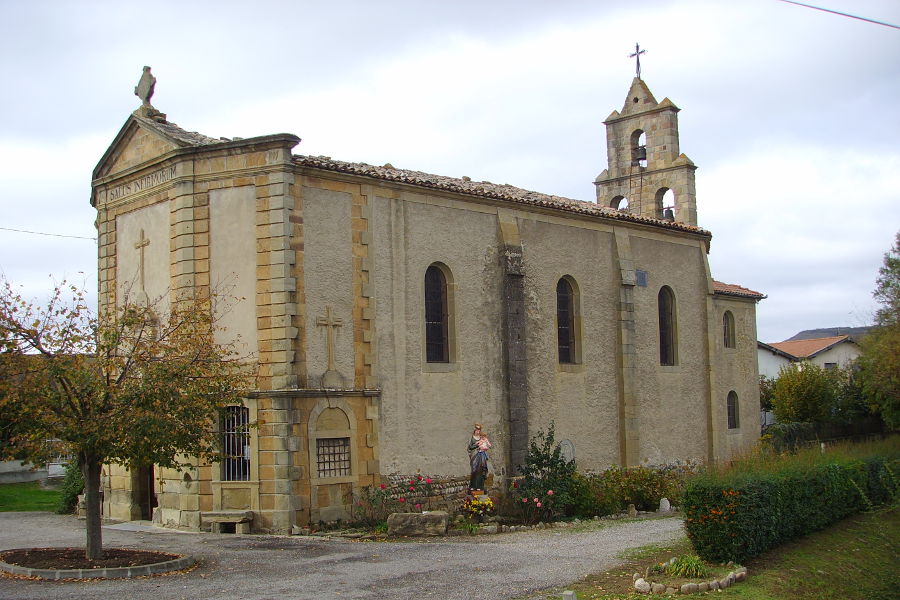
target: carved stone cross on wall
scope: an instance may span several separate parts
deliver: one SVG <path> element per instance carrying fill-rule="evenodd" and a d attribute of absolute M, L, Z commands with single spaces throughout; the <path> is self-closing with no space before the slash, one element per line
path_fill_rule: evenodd
<path fill-rule="evenodd" d="M 140 230 L 140 238 L 134 245 L 135 249 L 139 250 L 139 272 L 140 292 L 142 297 L 146 297 L 145 282 L 145 257 L 144 248 L 150 244 L 150 240 L 145 237 L 145 233 L 143 229 Z"/>
<path fill-rule="evenodd" d="M 323 387 L 336 389 L 342 386 L 342 378 L 336 369 L 334 355 L 335 342 L 334 337 L 335 329 L 342 326 L 342 320 L 333 318 L 331 306 L 326 306 L 326 317 L 317 317 L 316 325 L 326 327 L 327 369 L 323 377 L 322 382 Z"/>

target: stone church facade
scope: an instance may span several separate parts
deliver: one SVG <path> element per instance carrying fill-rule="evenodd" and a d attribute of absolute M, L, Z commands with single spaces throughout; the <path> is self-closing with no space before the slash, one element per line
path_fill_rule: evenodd
<path fill-rule="evenodd" d="M 225 290 L 235 301 L 215 308 L 225 328 L 221 341 L 234 341 L 258 368 L 257 387 L 219 423 L 229 459 L 186 470 L 104 468 L 104 516 L 115 519 L 153 518 L 164 525 L 197 529 L 229 510 L 248 514 L 254 531 L 288 532 L 295 525 L 346 518 L 350 494 L 393 475 L 468 476 L 465 443 L 476 421 L 491 435 L 494 482 L 499 486 L 523 460 L 530 437 L 551 423 L 583 471 L 611 466 L 723 460 L 752 445 L 759 436 L 755 307 L 762 294 L 712 280 L 707 260 L 712 234 L 698 227 L 693 164 L 679 149 L 676 106 L 666 99 L 658 103 L 640 78 L 634 79 L 623 109 L 607 117 L 609 167 L 595 180 L 597 202 L 578 201 L 495 184 L 292 153 L 300 138 L 283 134 L 241 139 L 211 138 L 179 128 L 147 103 L 130 116 L 93 173 L 91 203 L 97 208 L 100 312 L 140 296 L 164 306 L 183 291 Z"/>

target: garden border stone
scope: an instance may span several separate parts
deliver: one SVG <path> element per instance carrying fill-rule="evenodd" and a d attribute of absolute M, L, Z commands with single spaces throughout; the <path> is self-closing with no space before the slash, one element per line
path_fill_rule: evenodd
<path fill-rule="evenodd" d="M 636 591 L 641 593 L 658 594 L 662 593 L 669 594 L 675 594 L 679 593 L 685 595 L 727 588 L 736 583 L 745 580 L 748 572 L 747 567 L 741 567 L 730 572 L 724 577 L 720 579 L 701 583 L 688 583 L 681 585 L 679 589 L 673 588 L 665 588 L 664 592 L 659 589 L 664 587 L 660 584 L 646 580 L 637 573 L 633 574 L 634 587 Z"/>
<path fill-rule="evenodd" d="M 49 580 L 80 579 L 93 579 L 98 578 L 109 579 L 128 578 L 153 575 L 185 569 L 194 565 L 196 561 L 192 555 L 183 555 L 178 558 L 151 564 L 126 567 L 117 567 L 90 569 L 43 569 L 23 567 L 0 561 L 0 572 Z M 20 549 L 3 549 L 0 554 L 16 550 L 31 550 L 35 548 Z"/>

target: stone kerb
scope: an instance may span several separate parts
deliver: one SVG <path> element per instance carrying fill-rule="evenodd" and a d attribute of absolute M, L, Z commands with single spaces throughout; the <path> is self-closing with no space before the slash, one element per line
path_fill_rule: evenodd
<path fill-rule="evenodd" d="M 633 576 L 633 586 L 637 592 L 649 594 L 663 594 L 670 595 L 679 593 L 686 595 L 703 592 L 725 589 L 738 582 L 745 581 L 748 572 L 746 567 L 739 567 L 720 579 L 713 579 L 706 582 L 682 584 L 679 588 L 668 587 L 660 583 L 649 581 L 636 572 Z"/>
<path fill-rule="evenodd" d="M 80 579 L 91 579 L 102 578 L 109 579 L 138 577 L 158 574 L 185 569 L 194 565 L 196 561 L 191 555 L 185 555 L 175 559 L 146 565 L 89 569 L 45 569 L 29 568 L 11 564 L 4 562 L 0 562 L 0 572 L 4 572 L 9 574 L 51 580 Z"/>

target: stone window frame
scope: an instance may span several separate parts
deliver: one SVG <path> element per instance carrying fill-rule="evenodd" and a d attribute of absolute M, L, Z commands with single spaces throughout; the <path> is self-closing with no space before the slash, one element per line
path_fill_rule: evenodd
<path fill-rule="evenodd" d="M 739 401 L 737 393 L 732 389 L 727 395 L 726 400 L 726 414 L 727 428 L 732 431 L 740 429 Z"/>
<path fill-rule="evenodd" d="M 435 260 L 426 268 L 421 289 L 423 294 L 422 299 L 422 357 L 423 371 L 430 372 L 447 372 L 456 370 L 455 302 L 455 284 L 451 269 L 444 263 Z M 444 360 L 429 360 L 429 324 L 427 312 L 428 308 L 426 299 L 429 293 L 427 288 L 428 274 L 433 268 L 442 278 L 442 319 Z"/>
<path fill-rule="evenodd" d="M 564 275 L 557 280 L 556 289 L 556 317 L 554 321 L 557 341 L 557 362 L 561 370 L 570 369 L 582 363 L 581 346 L 581 328 L 580 291 L 576 280 L 570 275 Z M 560 285 L 566 285 L 569 293 L 567 310 L 569 314 L 567 327 L 560 323 Z M 564 344 L 561 336 L 565 334 L 568 329 L 568 343 Z M 564 346 L 568 346 L 568 356 L 564 356 Z"/>
<path fill-rule="evenodd" d="M 352 409 L 346 401 L 340 398 L 325 398 L 319 400 L 311 412 L 307 424 L 309 479 L 311 486 L 347 483 L 356 483 L 360 474 L 364 473 L 359 462 L 360 452 L 358 447 L 356 418 Z M 334 439 L 336 438 L 350 438 L 350 475 L 327 477 L 318 477 L 317 464 L 317 439 Z M 322 412 L 332 407 L 341 410 L 347 418 L 349 429 L 317 430 L 317 421 Z"/>
<path fill-rule="evenodd" d="M 661 366 L 678 366 L 678 335 L 677 302 L 675 294 L 671 287 L 665 285 L 660 288 L 657 296 L 658 330 L 659 361 Z"/>
<path fill-rule="evenodd" d="M 729 310 L 724 310 L 722 321 L 723 325 L 723 346 L 727 349 L 736 349 L 736 336 L 735 321 L 733 313 Z"/>

